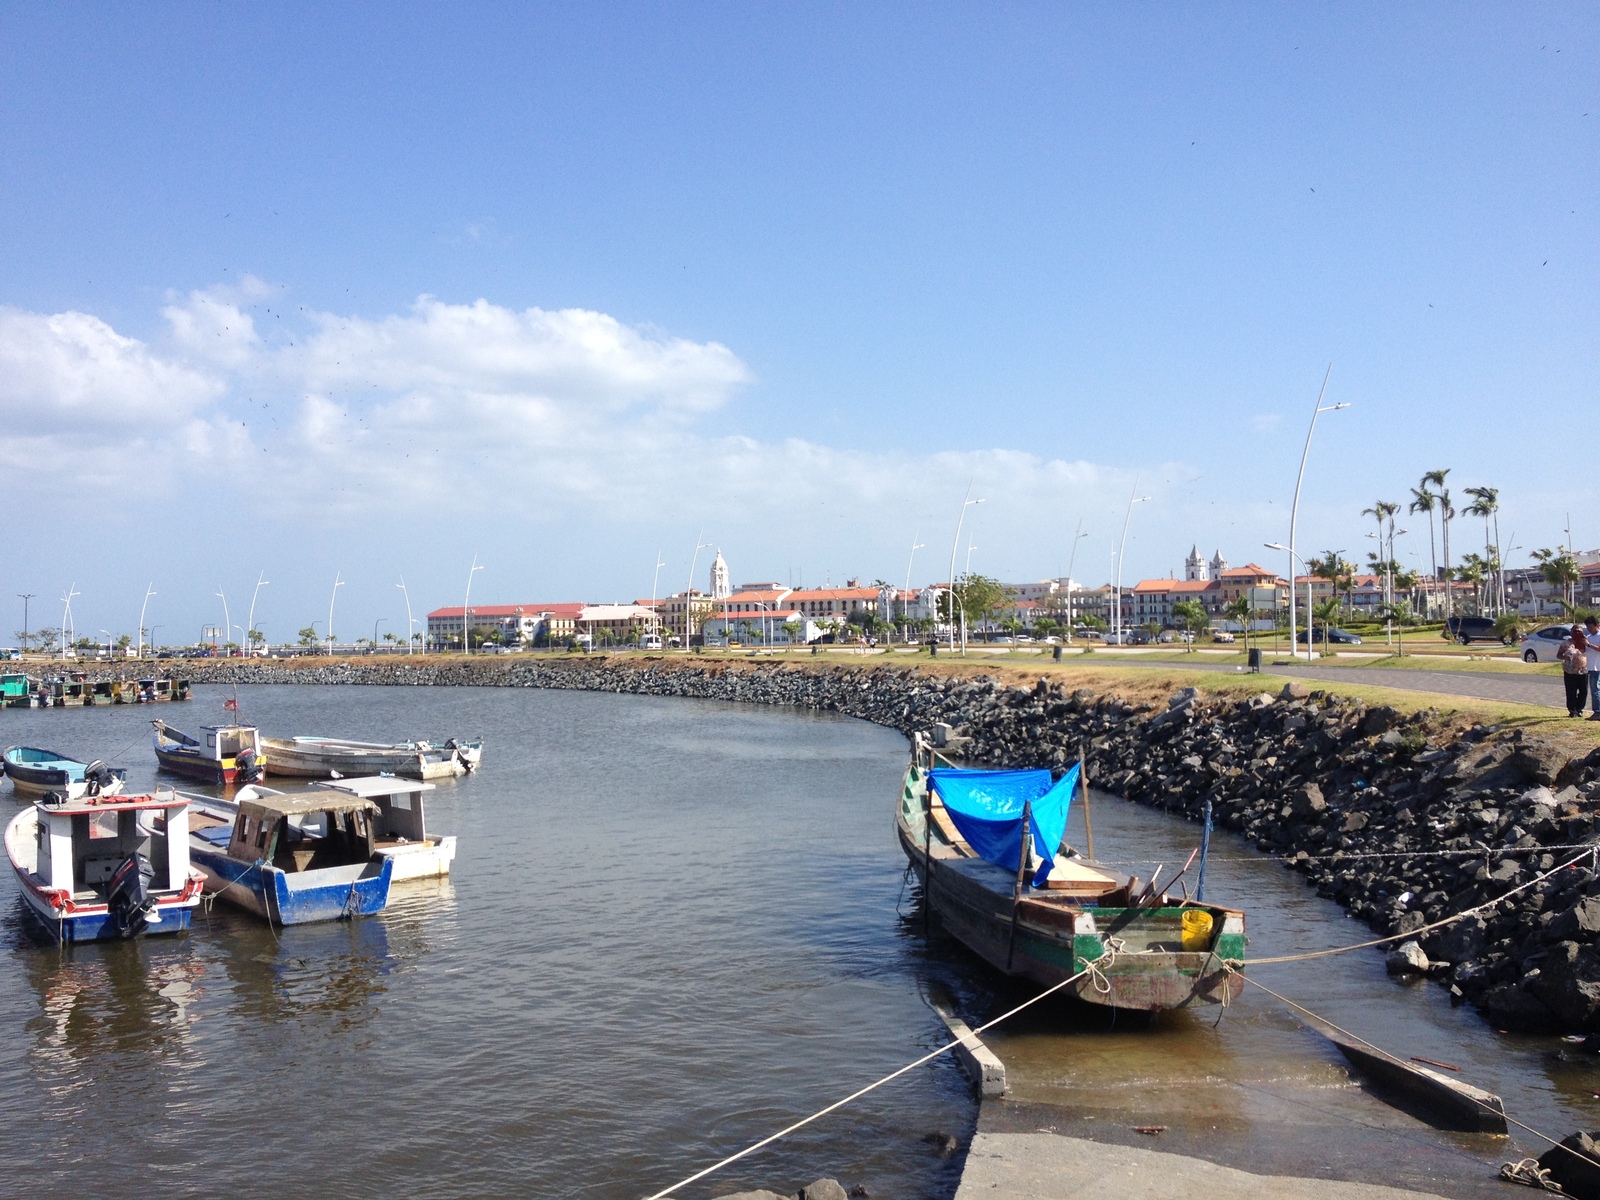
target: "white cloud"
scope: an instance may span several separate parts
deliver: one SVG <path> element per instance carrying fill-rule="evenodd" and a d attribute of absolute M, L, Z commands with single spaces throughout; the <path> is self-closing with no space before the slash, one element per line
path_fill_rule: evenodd
<path fill-rule="evenodd" d="M 220 286 L 191 292 L 184 302 L 170 304 L 161 311 L 169 323 L 175 343 L 189 355 L 225 368 L 238 369 L 250 363 L 260 350 L 261 340 L 255 328 L 253 317 L 240 307 L 240 300 L 253 301 L 273 293 L 269 287 L 252 276 L 246 276 L 239 287 Z"/>
<path fill-rule="evenodd" d="M 134 437 L 182 424 L 225 392 L 224 380 L 154 354 L 143 342 L 119 334 L 99 318 L 79 311 L 45 315 L 0 308 L 0 413 L 10 436 L 49 440 L 68 433 L 91 440 Z"/>

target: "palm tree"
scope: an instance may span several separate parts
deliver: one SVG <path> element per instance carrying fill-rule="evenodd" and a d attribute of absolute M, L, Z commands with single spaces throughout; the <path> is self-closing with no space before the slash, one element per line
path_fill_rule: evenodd
<path fill-rule="evenodd" d="M 1562 605 L 1569 610 L 1574 607 L 1574 590 L 1581 577 L 1579 566 L 1572 554 L 1563 547 L 1559 547 L 1554 551 L 1545 548 L 1533 551 L 1531 556 L 1540 563 L 1541 573 L 1547 582 L 1562 589 Z"/>
<path fill-rule="evenodd" d="M 1227 619 L 1239 623 L 1243 632 L 1245 652 L 1248 658 L 1250 629 L 1250 624 L 1254 615 L 1254 609 L 1250 598 L 1244 594 L 1240 594 L 1223 609 L 1223 614 Z"/>
<path fill-rule="evenodd" d="M 1486 486 L 1465 488 L 1466 493 L 1474 497 L 1474 502 L 1465 509 L 1468 514 L 1482 517 L 1485 522 L 1485 559 L 1494 563 L 1494 581 L 1496 585 L 1494 608 L 1498 611 L 1503 601 L 1504 590 L 1499 581 L 1498 489 Z M 1490 525 L 1492 517 L 1494 526 L 1494 537 L 1490 540 Z"/>
<path fill-rule="evenodd" d="M 1464 556 L 1462 565 L 1458 572 L 1460 578 L 1474 584 L 1474 600 L 1481 615 L 1484 605 L 1484 594 L 1486 582 L 1490 577 L 1488 569 L 1490 565 L 1488 561 L 1475 553 L 1469 553 Z"/>
<path fill-rule="evenodd" d="M 1432 576 L 1437 581 L 1438 564 L 1435 548 L 1433 514 L 1437 505 L 1437 498 L 1428 488 L 1428 481 L 1424 477 L 1419 487 L 1410 489 L 1414 498 L 1408 508 L 1411 513 L 1427 513 L 1429 520 L 1430 550 L 1430 560 Z"/>
<path fill-rule="evenodd" d="M 1443 577 L 1447 585 L 1446 596 L 1446 620 L 1453 614 L 1453 592 L 1448 586 L 1452 574 L 1450 562 L 1449 522 L 1456 514 L 1450 502 L 1450 495 L 1444 484 L 1450 469 L 1446 468 L 1427 472 L 1423 477 L 1424 484 L 1431 483 L 1439 489 L 1436 495 L 1440 511 L 1442 552 L 1443 556 Z"/>
<path fill-rule="evenodd" d="M 1336 596 L 1323 601 L 1316 605 L 1312 614 L 1323 622 L 1324 640 L 1324 657 L 1329 653 L 1329 640 L 1331 627 L 1337 619 L 1339 610 L 1339 602 Z"/>

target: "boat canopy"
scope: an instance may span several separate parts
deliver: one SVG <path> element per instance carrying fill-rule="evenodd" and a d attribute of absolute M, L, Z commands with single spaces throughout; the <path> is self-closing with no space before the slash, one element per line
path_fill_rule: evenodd
<path fill-rule="evenodd" d="M 240 811 L 253 810 L 263 815 L 290 816 L 326 812 L 352 812 L 377 811 L 378 805 L 372 800 L 334 791 L 318 790 L 307 792 L 258 796 L 239 805 Z"/>
<path fill-rule="evenodd" d="M 963 837 L 982 859 L 1014 873 L 1018 869 L 1022 840 L 1022 819 L 1025 806 L 1030 804 L 1032 849 L 1043 860 L 1033 879 L 1034 886 L 1043 886 L 1065 832 L 1070 802 L 1078 783 L 1080 766 L 1075 765 L 1056 782 L 1050 770 L 973 770 L 937 767 L 929 772 L 928 780 Z"/>

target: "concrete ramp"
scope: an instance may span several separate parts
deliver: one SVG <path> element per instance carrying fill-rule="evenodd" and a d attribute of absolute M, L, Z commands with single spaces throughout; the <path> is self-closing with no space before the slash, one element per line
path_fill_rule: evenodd
<path fill-rule="evenodd" d="M 1191 1157 L 1142 1148 L 1101 1143 L 1049 1133 L 978 1133 L 974 1136 L 956 1200 L 1174 1200 L 1179 1197 L 1224 1196 L 1236 1200 L 1445 1200 L 1434 1194 L 1370 1184 L 1254 1174 Z"/>

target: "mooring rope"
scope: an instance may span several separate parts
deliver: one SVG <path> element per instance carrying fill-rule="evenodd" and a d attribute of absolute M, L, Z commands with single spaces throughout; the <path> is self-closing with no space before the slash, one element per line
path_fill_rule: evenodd
<path fill-rule="evenodd" d="M 1340 947 L 1319 951 L 1246 960 L 1242 965 L 1253 966 L 1303 961 L 1333 956 L 1398 941 L 1413 940 L 1425 934 L 1495 907 L 1512 897 L 1539 884 L 1562 871 L 1595 854 L 1595 847 L 1590 847 L 1582 854 L 1507 891 L 1500 896 L 1417 929 Z"/>
<path fill-rule="evenodd" d="M 1379 1056 L 1409 1070 L 1411 1065 L 1388 1051 L 1338 1025 L 1248 976 L 1239 974 L 1244 981 L 1264 991 L 1297 1012 L 1364 1046 Z M 1562 1145 L 1561 1141 L 1505 1113 L 1472 1096 L 1467 1096 L 1476 1104 L 1520 1129 L 1568 1153 L 1588 1165 L 1592 1165 L 1588 1159 L 1571 1148 Z M 1507 1169 L 1520 1174 L 1524 1171 L 1529 1160 L 1524 1160 L 1520 1163 L 1502 1165 L 1501 1177 L 1512 1178 Z M 1531 1182 L 1516 1177 L 1515 1182 Z"/>
<path fill-rule="evenodd" d="M 1313 855 L 1260 853 L 1247 856 L 1210 856 L 1208 861 L 1234 864 L 1257 865 L 1302 862 L 1335 862 L 1347 860 L 1406 858 L 1482 857 L 1489 856 L 1531 855 L 1554 851 L 1594 848 L 1595 843 L 1571 843 L 1530 847 L 1505 846 L 1497 848 L 1485 846 L 1467 849 L 1372 852 L 1337 851 L 1329 854 Z M 1125 867 L 1143 866 L 1156 860 L 1152 858 L 1135 860 L 1092 860 L 1095 865 Z"/>
<path fill-rule="evenodd" d="M 678 1190 L 709 1175 L 802 1128 L 914 1069 L 964 1044 L 966 1039 L 957 1038 L 843 1098 L 743 1149 L 649 1196 L 645 1200 L 663 1200 Z M 1000 1016 L 969 1032 L 970 1036 L 975 1037 L 1028 1008 L 1046 997 L 1091 974 L 1094 964 L 1088 964 L 1083 970 L 1053 985 Z"/>

